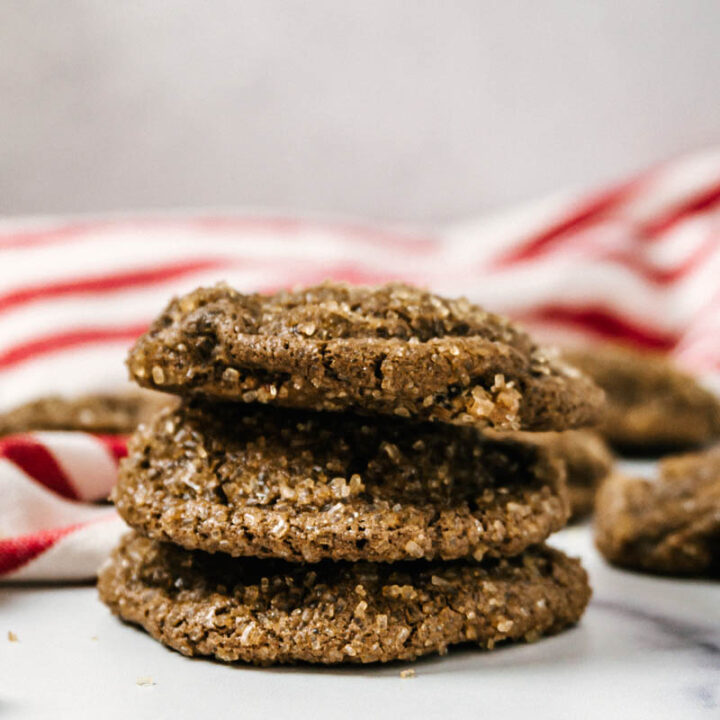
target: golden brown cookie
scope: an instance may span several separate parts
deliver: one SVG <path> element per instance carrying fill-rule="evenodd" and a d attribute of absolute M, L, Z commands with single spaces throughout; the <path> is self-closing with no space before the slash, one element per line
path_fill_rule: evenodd
<path fill-rule="evenodd" d="M 563 464 L 539 444 L 509 439 L 486 439 L 475 427 L 412 423 L 387 417 L 370 419 L 348 414 L 307 412 L 238 403 L 208 404 L 196 400 L 160 414 L 132 438 L 112 499 L 127 523 L 154 539 L 173 542 L 188 548 L 242 556 L 277 557 L 292 561 L 315 562 L 322 559 L 383 561 L 516 554 L 564 526 L 569 513 Z"/>
<path fill-rule="evenodd" d="M 6 413 L 0 415 L 0 435 L 41 430 L 72 430 L 101 433 L 123 434 L 132 432 L 141 423 L 150 419 L 155 412 L 173 402 L 168 396 L 147 391 L 123 393 L 99 393 L 73 397 L 47 396 L 22 405 Z"/>
<path fill-rule="evenodd" d="M 720 402 L 713 394 L 699 385 L 696 379 L 680 370 L 664 355 L 607 345 L 580 350 L 567 351 L 563 356 L 594 380 L 606 393 L 606 409 L 601 431 L 610 443 L 621 450 L 638 453 L 687 448 L 700 445 L 720 436 Z"/>
<path fill-rule="evenodd" d="M 516 430 L 562 429 L 589 424 L 597 419 L 603 393 L 573 368 L 551 358 L 526 334 L 508 322 L 462 299 L 450 300 L 402 284 L 371 288 L 329 284 L 270 295 L 244 295 L 224 285 L 200 289 L 173 301 L 129 353 L 128 365 L 132 378 L 144 386 L 173 393 L 325 411 L 348 411 Z"/>
<path fill-rule="evenodd" d="M 649 479 L 613 474 L 602 485 L 598 493 L 596 508 L 596 544 L 607 559 L 618 565 L 652 572 L 672 574 L 718 574 L 720 570 L 720 446 L 705 452 L 681 455 L 662 460 L 657 478 Z"/>
<path fill-rule="evenodd" d="M 311 566 L 194 553 L 133 534 L 126 536 L 99 575 L 99 597 L 122 619 L 143 626 L 155 639 L 188 656 L 211 656 L 226 662 L 242 661 L 262 665 L 277 663 L 361 663 L 411 660 L 427 654 L 444 653 L 450 644 L 471 643 L 490 649 L 497 643 L 513 640 L 531 641 L 579 621 L 590 597 L 587 577 L 579 562 L 542 545 L 518 557 L 493 561 L 434 564 L 423 562 L 392 564 L 326 562 Z"/>

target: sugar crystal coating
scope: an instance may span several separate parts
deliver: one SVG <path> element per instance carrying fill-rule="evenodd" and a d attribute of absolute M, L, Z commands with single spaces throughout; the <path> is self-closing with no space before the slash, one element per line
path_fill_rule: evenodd
<path fill-rule="evenodd" d="M 384 417 L 370 419 L 347 414 L 307 412 L 243 404 L 190 401 L 158 415 L 152 423 L 140 429 L 130 442 L 128 458 L 123 461 L 113 501 L 127 523 L 157 540 L 171 541 L 190 549 L 310 562 L 326 559 L 393 561 L 420 558 L 450 558 L 516 554 L 564 526 L 569 510 L 562 463 L 542 446 L 509 438 L 489 439 L 472 427 L 415 423 Z"/>
<path fill-rule="evenodd" d="M 601 436 L 593 430 L 581 429 L 555 433 L 551 432 L 543 433 L 538 432 L 498 433 L 487 431 L 488 436 L 512 438 L 525 443 L 535 443 L 545 448 L 564 464 L 571 508 L 571 520 L 575 521 L 584 518 L 593 511 L 595 495 L 599 482 L 609 474 L 613 466 L 613 455 Z"/>
<path fill-rule="evenodd" d="M 489 313 L 463 299 L 449 300 L 406 285 L 392 284 L 373 289 L 328 283 L 314 287 L 271 295 L 244 295 L 224 285 L 198 290 L 173 300 L 131 351 L 127 362 L 131 375 L 139 384 L 172 393 L 327 411 L 347 411 L 506 429 L 561 429 L 592 423 L 598 415 L 603 393 L 571 367 L 552 359 L 525 334 L 505 319 Z"/>
<path fill-rule="evenodd" d="M 437 564 L 422 562 L 391 564 L 325 562 L 312 566 L 191 552 L 131 534 L 123 540 L 101 572 L 98 585 L 101 598 L 119 617 L 142 626 L 155 638 L 187 656 L 211 656 L 226 662 L 241 661 L 263 665 L 278 663 L 363 663 L 413 659 L 431 653 L 444 653 L 451 644 L 470 643 L 489 649 L 499 642 L 515 640 L 532 641 L 565 628 L 580 618 L 591 595 L 586 575 L 579 562 L 543 545 L 515 558 L 487 561 L 482 564 L 463 562 Z"/>

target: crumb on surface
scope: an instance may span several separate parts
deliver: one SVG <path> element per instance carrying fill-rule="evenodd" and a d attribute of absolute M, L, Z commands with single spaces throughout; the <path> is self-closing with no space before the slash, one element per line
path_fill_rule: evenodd
<path fill-rule="evenodd" d="M 12 631 L 8 631 L 7 636 L 9 642 L 19 642 L 19 638 L 18 638 L 17 634 Z"/>
<path fill-rule="evenodd" d="M 156 683 L 151 676 L 142 676 L 137 678 L 136 684 L 143 687 L 152 686 L 156 685 Z"/>
<path fill-rule="evenodd" d="M 400 672 L 400 677 L 403 679 L 413 678 L 416 677 L 416 671 L 413 669 L 407 669 Z"/>

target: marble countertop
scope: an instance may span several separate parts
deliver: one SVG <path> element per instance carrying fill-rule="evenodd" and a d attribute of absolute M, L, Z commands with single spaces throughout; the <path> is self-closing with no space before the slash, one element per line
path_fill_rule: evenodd
<path fill-rule="evenodd" d="M 98 600 L 93 587 L 0 587 L 0 718 L 74 717 L 86 714 L 104 718 L 281 718 L 355 718 L 416 717 L 454 719 L 487 717 L 544 719 L 627 718 L 720 718 L 720 583 L 652 577 L 614 569 L 605 564 L 592 545 L 589 526 L 571 527 L 553 537 L 553 544 L 584 559 L 594 590 L 593 600 L 579 627 L 531 645 L 506 646 L 490 653 L 467 649 L 409 664 L 334 669 L 305 667 L 260 669 L 188 659 L 165 649 L 144 633 L 117 621 Z M 401 671 L 413 666 L 417 674 L 411 678 L 401 678 Z M 18 642 L 9 642 L 7 631 L 17 634 Z"/>

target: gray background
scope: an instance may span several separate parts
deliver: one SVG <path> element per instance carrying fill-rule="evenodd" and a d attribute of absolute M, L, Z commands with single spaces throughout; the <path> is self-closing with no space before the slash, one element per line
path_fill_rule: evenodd
<path fill-rule="evenodd" d="M 249 0 L 0 0 L 0 214 L 208 206 L 282 207 L 426 222 L 457 218 L 561 188 L 587 186 L 720 139 L 720 3 L 711 0 L 599 2 L 572 0 L 510 2 L 365 0 L 361 2 Z"/>

